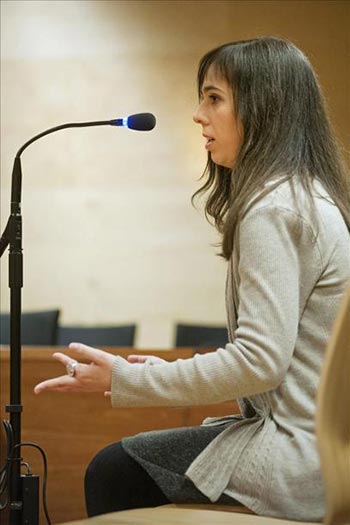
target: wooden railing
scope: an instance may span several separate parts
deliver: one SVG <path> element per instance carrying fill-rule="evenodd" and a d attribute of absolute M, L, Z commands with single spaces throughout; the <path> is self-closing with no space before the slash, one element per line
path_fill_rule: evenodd
<path fill-rule="evenodd" d="M 64 374 L 64 369 L 61 364 L 52 358 L 54 351 L 63 350 L 56 347 L 23 347 L 22 352 L 22 441 L 32 441 L 37 443 L 45 450 L 48 461 L 48 485 L 47 502 L 52 524 L 86 517 L 83 484 L 86 466 L 98 450 L 110 443 L 118 441 L 124 437 L 149 430 L 198 425 L 207 416 L 219 416 L 238 412 L 236 402 L 229 402 L 216 405 L 196 407 L 162 408 L 125 408 L 111 409 L 110 401 L 101 394 L 71 394 L 43 393 L 38 396 L 34 395 L 33 388 L 39 381 Z M 157 355 L 170 361 L 180 358 L 191 358 L 196 351 L 191 348 L 181 348 L 169 350 L 142 350 L 122 348 L 105 348 L 112 353 L 124 357 L 132 353 Z M 1 420 L 9 418 L 4 406 L 9 403 L 9 347 L 0 347 L 1 369 Z M 41 455 L 34 449 L 22 447 L 22 459 L 30 464 L 34 473 L 38 473 L 42 484 L 43 478 Z M 2 465 L 6 456 L 4 431 L 2 427 L 0 448 Z M 46 524 L 41 504 L 40 515 L 40 524 Z"/>

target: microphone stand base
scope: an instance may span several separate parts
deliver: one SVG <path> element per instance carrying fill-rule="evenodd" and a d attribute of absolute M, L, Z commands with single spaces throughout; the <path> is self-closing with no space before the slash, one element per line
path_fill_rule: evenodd
<path fill-rule="evenodd" d="M 38 513 L 39 505 L 39 475 L 21 475 L 22 487 L 22 496 L 23 502 L 22 517 L 22 521 L 23 525 L 39 525 L 39 511 Z"/>

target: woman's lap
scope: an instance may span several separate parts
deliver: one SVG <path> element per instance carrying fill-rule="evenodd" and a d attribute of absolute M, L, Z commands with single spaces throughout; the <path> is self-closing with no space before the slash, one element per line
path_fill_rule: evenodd
<path fill-rule="evenodd" d="M 202 426 L 178 428 L 173 429 L 147 432 L 123 439 L 121 443 L 113 443 L 98 453 L 88 467 L 85 484 L 87 508 L 89 515 L 126 509 L 160 505 L 171 502 L 176 503 L 210 503 L 209 499 L 195 487 L 191 480 L 186 477 L 185 473 L 189 466 L 208 444 L 228 426 L 226 425 L 208 427 Z M 217 503 L 234 505 L 239 503 L 223 494 Z M 96 502 L 100 498 L 103 502 Z"/>
<path fill-rule="evenodd" d="M 184 427 L 165 430 L 146 432 L 122 440 L 122 446 L 127 453 L 144 468 L 169 499 L 174 502 L 182 501 L 195 502 L 209 502 L 208 498 L 201 493 L 185 475 L 188 468 L 194 460 L 211 441 L 225 429 L 226 424 L 214 427 L 204 426 Z"/>

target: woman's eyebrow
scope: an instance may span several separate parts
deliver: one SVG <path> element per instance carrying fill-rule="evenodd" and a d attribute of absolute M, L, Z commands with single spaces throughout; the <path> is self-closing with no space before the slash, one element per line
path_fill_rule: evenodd
<path fill-rule="evenodd" d="M 211 90 L 215 90 L 220 91 L 224 93 L 224 91 L 220 88 L 214 85 L 208 85 L 206 86 L 201 89 L 201 93 L 205 93 Z"/>

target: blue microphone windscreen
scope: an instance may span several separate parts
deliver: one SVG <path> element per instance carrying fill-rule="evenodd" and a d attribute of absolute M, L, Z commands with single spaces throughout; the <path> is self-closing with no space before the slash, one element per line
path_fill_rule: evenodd
<path fill-rule="evenodd" d="M 127 119 L 127 127 L 130 129 L 142 131 L 147 131 L 151 130 L 155 127 L 156 123 L 156 119 L 154 115 L 150 113 L 140 113 L 138 114 L 130 115 Z"/>

